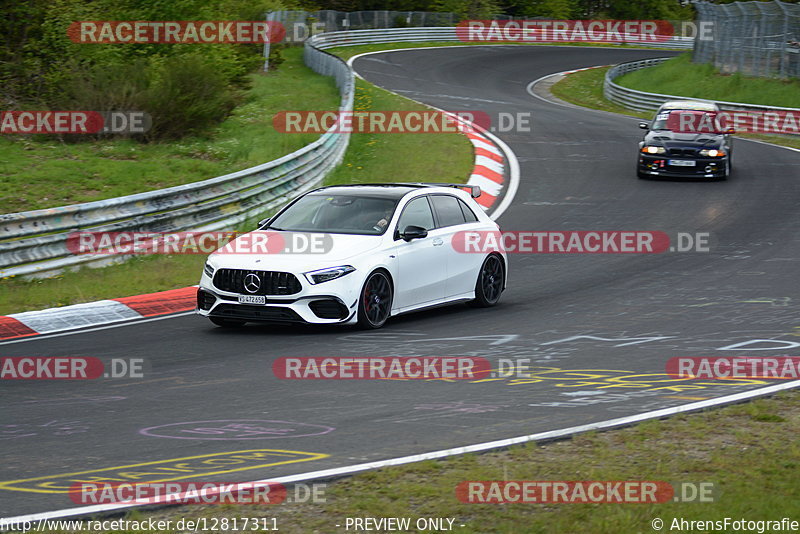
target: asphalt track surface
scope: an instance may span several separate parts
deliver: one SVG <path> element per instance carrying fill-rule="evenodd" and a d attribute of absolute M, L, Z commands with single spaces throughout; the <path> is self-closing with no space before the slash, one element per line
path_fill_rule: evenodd
<path fill-rule="evenodd" d="M 711 233 L 711 252 L 628 255 L 576 254 L 511 256 L 509 288 L 498 307 L 484 311 L 458 306 L 397 318 L 377 333 L 338 328 L 250 326 L 237 332 L 220 329 L 193 315 L 0 345 L 2 356 L 96 356 L 100 358 L 144 358 L 150 365 L 145 378 L 86 381 L 5 381 L 0 414 L 1 482 L 226 452 L 265 449 L 329 455 L 318 459 L 209 476 L 192 467 L 192 480 L 256 480 L 448 448 L 610 419 L 761 387 L 766 383 L 722 381 L 668 382 L 663 373 L 668 357 L 683 356 L 795 355 L 800 326 L 797 315 L 800 202 L 800 153 L 741 140 L 736 143 L 733 177 L 723 182 L 641 181 L 634 174 L 636 144 L 641 135 L 635 119 L 544 103 L 525 92 L 528 82 L 556 71 L 672 54 L 664 51 L 526 46 L 522 47 L 474 47 L 393 52 L 356 59 L 355 67 L 367 80 L 443 109 L 533 113 L 531 133 L 497 133 L 520 158 L 521 182 L 514 202 L 499 221 L 504 230 L 652 230 Z M 407 381 L 282 381 L 272 376 L 271 363 L 280 356 L 472 356 L 531 359 L 531 377 L 475 382 Z M 0 489 L 0 518 L 77 506 L 48 479 L 18 483 L 16 489 Z M 738 342 L 764 351 L 730 350 Z M 262 464 L 296 458 L 290 452 Z M 186 425 L 142 432 L 146 428 L 178 424 Z"/>

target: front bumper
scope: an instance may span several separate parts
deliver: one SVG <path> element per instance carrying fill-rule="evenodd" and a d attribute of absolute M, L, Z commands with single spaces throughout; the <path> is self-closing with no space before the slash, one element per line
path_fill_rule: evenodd
<path fill-rule="evenodd" d="M 352 322 L 356 319 L 360 279 L 353 272 L 335 280 L 313 285 L 309 283 L 300 275 L 302 289 L 295 294 L 278 296 L 265 295 L 265 304 L 251 304 L 239 303 L 239 296 L 247 294 L 220 290 L 214 286 L 211 278 L 204 273 L 198 288 L 196 312 L 202 316 L 214 317 L 252 322 L 318 324 L 340 324 Z"/>
<path fill-rule="evenodd" d="M 728 156 L 715 158 L 699 158 L 673 157 L 662 155 L 652 155 L 639 154 L 638 171 L 644 175 L 679 178 L 683 177 L 710 178 L 720 178 L 726 175 L 728 164 Z M 678 166 L 669 164 L 670 160 L 695 161 L 694 166 Z"/>

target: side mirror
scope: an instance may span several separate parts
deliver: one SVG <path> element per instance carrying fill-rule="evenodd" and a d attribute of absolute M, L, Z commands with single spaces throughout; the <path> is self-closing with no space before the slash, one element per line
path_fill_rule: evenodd
<path fill-rule="evenodd" d="M 642 129 L 649 129 L 649 127 L 648 123 L 644 122 L 640 122 L 639 124 L 639 128 Z"/>
<path fill-rule="evenodd" d="M 428 233 L 424 228 L 417 226 L 409 225 L 399 234 L 401 238 L 407 242 L 409 242 L 414 239 L 422 238 L 427 237 Z"/>
<path fill-rule="evenodd" d="M 259 221 L 257 225 L 257 229 L 259 229 L 263 227 L 263 226 L 267 224 L 271 221 L 271 217 L 269 217 Z"/>

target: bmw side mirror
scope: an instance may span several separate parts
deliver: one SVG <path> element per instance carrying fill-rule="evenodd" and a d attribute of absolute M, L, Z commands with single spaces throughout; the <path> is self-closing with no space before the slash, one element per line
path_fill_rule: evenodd
<path fill-rule="evenodd" d="M 407 242 L 409 242 L 414 239 L 423 238 L 427 236 L 428 234 L 427 230 L 419 226 L 409 225 L 400 233 L 400 237 Z"/>
<path fill-rule="evenodd" d="M 649 127 L 648 123 L 644 122 L 640 122 L 639 124 L 639 128 L 642 129 L 649 129 Z"/>

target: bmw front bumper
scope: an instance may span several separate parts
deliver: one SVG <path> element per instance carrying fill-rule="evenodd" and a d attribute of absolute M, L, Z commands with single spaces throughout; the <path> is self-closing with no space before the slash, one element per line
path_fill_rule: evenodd
<path fill-rule="evenodd" d="M 720 178 L 725 176 L 728 163 L 728 157 L 706 158 L 699 158 L 673 157 L 661 155 L 650 155 L 640 154 L 638 162 L 638 169 L 641 174 L 653 176 L 680 178 L 692 177 L 701 178 Z M 695 165 L 687 166 L 671 165 L 670 160 L 692 161 Z"/>

